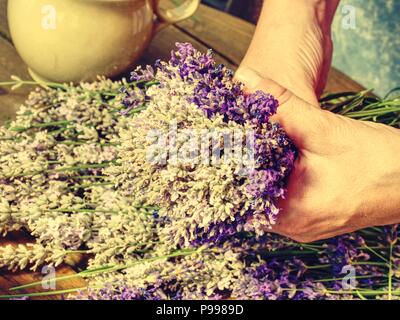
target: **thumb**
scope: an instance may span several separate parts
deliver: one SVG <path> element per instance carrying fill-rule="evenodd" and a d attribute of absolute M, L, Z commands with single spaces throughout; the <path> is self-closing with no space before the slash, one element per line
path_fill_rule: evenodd
<path fill-rule="evenodd" d="M 272 121 L 280 123 L 280 124 L 288 135 L 295 143 L 299 147 L 303 144 L 304 136 L 307 132 L 313 128 L 313 119 L 315 119 L 315 114 L 321 111 L 320 107 L 309 103 L 299 98 L 290 91 L 271 79 L 263 77 L 251 68 L 241 67 L 235 74 L 236 79 L 245 84 L 245 90 L 248 92 L 254 92 L 260 90 L 273 95 L 279 102 L 279 106 L 276 115 L 271 118 Z"/>

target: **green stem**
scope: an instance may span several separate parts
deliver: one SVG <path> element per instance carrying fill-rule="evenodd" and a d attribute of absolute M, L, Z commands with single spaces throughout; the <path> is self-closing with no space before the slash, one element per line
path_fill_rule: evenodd
<path fill-rule="evenodd" d="M 63 126 L 73 123 L 70 121 L 53 121 L 55 122 L 41 123 L 33 124 L 29 127 L 15 127 L 9 128 L 10 131 L 21 132 L 22 132 L 35 128 L 43 128 L 57 126 Z"/>
<path fill-rule="evenodd" d="M 352 118 L 368 117 L 379 116 L 384 114 L 391 113 L 400 112 L 400 106 L 396 106 L 394 107 L 387 107 L 379 109 L 376 109 L 364 111 L 359 111 L 347 113 L 346 116 Z"/>
<path fill-rule="evenodd" d="M 99 209 L 93 208 L 95 209 L 87 208 L 61 208 L 57 209 L 42 209 L 41 211 L 45 212 L 49 212 L 70 213 L 97 213 L 95 212 L 102 213 L 108 213 L 119 214 L 119 213 L 126 214 L 130 212 L 123 211 L 107 210 L 103 209 Z M 143 209 L 151 211 L 155 211 L 159 210 L 159 207 L 154 206 L 138 205 L 134 205 L 133 208 L 138 209 Z M 12 213 L 16 214 L 20 212 L 18 211 L 0 211 L 0 213 Z"/>
<path fill-rule="evenodd" d="M 98 183 L 84 184 L 73 186 L 70 188 L 74 190 L 77 189 L 82 188 L 86 188 L 98 186 L 110 186 L 115 184 L 110 182 L 110 183 L 105 182 L 103 183 Z"/>
<path fill-rule="evenodd" d="M 363 247 L 365 248 L 374 254 L 378 257 L 380 258 L 387 263 L 389 263 L 389 261 L 384 257 L 378 253 L 373 249 L 366 244 L 365 243 Z"/>
<path fill-rule="evenodd" d="M 27 293 L 23 294 L 7 295 L 0 295 L 0 299 L 11 299 L 15 298 L 32 297 L 51 296 L 56 295 L 60 295 L 68 293 L 72 293 L 81 291 L 85 291 L 89 288 L 87 287 L 83 287 L 79 288 L 75 288 L 71 289 L 59 290 L 43 292 Z"/>
<path fill-rule="evenodd" d="M 111 146 L 118 146 L 118 144 L 112 143 L 103 143 L 87 141 L 80 141 L 64 140 L 57 143 L 68 145 L 83 145 L 94 144 L 102 147 Z"/>
<path fill-rule="evenodd" d="M 304 254 L 304 255 L 308 254 L 312 254 L 315 255 L 315 251 L 310 251 L 292 250 L 287 250 L 283 251 L 278 251 L 270 252 L 266 253 L 266 256 L 271 256 L 288 255 L 300 255 Z"/>
<path fill-rule="evenodd" d="M 16 80 L 4 82 L 0 82 L 0 86 L 13 86 L 12 90 L 16 89 L 24 85 L 46 86 L 48 87 L 61 89 L 63 90 L 67 90 L 67 86 L 60 83 L 50 82 L 42 82 L 32 81 L 22 80 L 18 78 L 16 78 Z"/>
<path fill-rule="evenodd" d="M 168 259 L 176 257 L 182 257 L 202 252 L 205 248 L 201 248 L 197 249 L 187 249 L 179 250 L 168 255 L 154 257 L 140 260 L 130 264 L 124 265 L 111 265 L 98 268 L 94 269 L 90 269 L 80 272 L 76 274 L 63 276 L 55 278 L 56 281 L 60 281 L 67 280 L 79 277 L 84 278 L 99 274 L 120 271 L 129 268 L 133 267 L 142 263 L 146 263 L 153 262 L 160 260 Z M 33 287 L 42 283 L 42 281 L 38 281 L 27 284 L 15 287 L 9 289 L 10 291 L 14 291 L 28 288 Z"/>
<path fill-rule="evenodd" d="M 392 273 L 393 275 L 392 266 L 393 241 L 390 241 L 389 258 L 389 266 L 388 283 L 388 300 L 392 300 Z"/>
<path fill-rule="evenodd" d="M 322 279 L 316 280 L 313 282 L 325 282 L 340 281 L 344 279 L 342 278 L 330 278 L 326 279 Z M 363 276 L 355 276 L 354 279 L 365 279 L 377 277 L 384 277 L 386 276 L 374 275 L 367 275 Z"/>
<path fill-rule="evenodd" d="M 372 262 L 355 262 L 350 264 L 353 265 L 368 265 L 366 266 L 370 265 L 377 266 L 386 267 L 389 265 L 386 263 L 376 262 L 370 261 Z"/>
<path fill-rule="evenodd" d="M 76 166 L 68 167 L 64 167 L 56 169 L 45 169 L 31 172 L 20 175 L 14 176 L 6 176 L 6 178 L 18 178 L 22 177 L 33 176 L 44 172 L 51 173 L 63 172 L 72 171 L 86 170 L 91 169 L 106 168 L 110 166 L 113 162 L 116 166 L 115 161 L 109 161 L 111 162 L 107 162 L 99 164 L 88 164 Z"/>
<path fill-rule="evenodd" d="M 308 270 L 319 269 L 327 268 L 333 266 L 330 264 L 327 264 L 323 265 L 319 265 L 307 266 L 307 265 L 305 266 Z"/>

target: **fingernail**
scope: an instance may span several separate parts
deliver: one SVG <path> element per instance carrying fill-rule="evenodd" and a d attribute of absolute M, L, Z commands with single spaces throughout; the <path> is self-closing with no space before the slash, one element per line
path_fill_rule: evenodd
<path fill-rule="evenodd" d="M 251 90 L 255 88 L 259 85 L 262 80 L 262 78 L 257 72 L 250 68 L 246 67 L 240 67 L 236 73 L 234 77 L 245 84 L 247 89 Z"/>

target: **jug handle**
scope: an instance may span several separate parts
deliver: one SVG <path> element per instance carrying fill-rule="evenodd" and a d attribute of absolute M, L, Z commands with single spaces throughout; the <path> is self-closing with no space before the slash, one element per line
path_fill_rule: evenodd
<path fill-rule="evenodd" d="M 188 18 L 194 14 L 198 8 L 200 4 L 201 0 L 186 0 L 176 7 L 170 9 L 164 10 L 161 9 L 160 4 L 161 0 L 154 0 L 154 10 L 157 17 L 158 21 L 155 25 L 154 30 L 154 34 L 161 30 L 167 26 L 184 20 Z"/>

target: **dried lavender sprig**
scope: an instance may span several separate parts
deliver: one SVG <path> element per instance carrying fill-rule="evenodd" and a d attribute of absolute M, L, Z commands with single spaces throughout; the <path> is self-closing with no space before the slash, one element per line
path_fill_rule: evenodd
<path fill-rule="evenodd" d="M 117 165 L 114 160 L 109 162 L 92 164 L 82 164 L 77 166 L 65 167 L 58 168 L 52 169 L 46 169 L 42 170 L 34 171 L 20 175 L 15 175 L 5 176 L 5 178 L 17 178 L 31 176 L 37 175 L 43 173 L 65 172 L 71 171 L 75 171 L 93 169 L 106 168 L 110 166 L 112 164 Z"/>
<path fill-rule="evenodd" d="M 28 244 L 24 245 L 20 244 L 18 246 L 8 245 L 4 247 L 0 247 L 0 268 L 6 267 L 10 270 L 24 269 L 29 265 L 31 265 L 31 270 L 35 270 L 45 262 L 51 265 L 57 266 L 64 262 L 68 255 L 73 253 L 63 249 L 49 246 L 45 246 L 36 243 L 34 244 Z"/>
<path fill-rule="evenodd" d="M 127 269 L 133 266 L 140 264 L 161 260 L 179 257 L 183 257 L 189 255 L 198 254 L 205 250 L 205 247 L 194 249 L 185 249 L 176 251 L 166 255 L 153 257 L 140 260 L 134 262 L 126 265 L 113 265 L 103 266 L 99 268 L 93 269 L 88 269 L 78 273 L 71 275 L 63 276 L 54 278 L 57 281 L 70 280 L 70 279 L 79 277 L 84 278 L 91 277 L 98 274 L 113 272 L 122 270 Z M 10 288 L 10 291 L 19 290 L 28 288 L 33 287 L 41 283 L 40 281 Z"/>
<path fill-rule="evenodd" d="M 50 296 L 56 296 L 85 291 L 89 288 L 85 287 L 81 287 L 79 288 L 65 289 L 61 290 L 57 290 L 42 292 L 27 293 L 8 295 L 0 295 L 0 299 L 6 299 L 27 298 L 39 297 Z"/>
<path fill-rule="evenodd" d="M 383 99 L 376 98 L 369 95 L 372 90 L 366 90 L 358 93 L 345 93 L 331 94 L 323 97 L 321 101 L 322 107 L 333 112 L 337 113 L 356 119 L 367 121 L 378 121 L 393 126 L 399 126 L 400 122 L 400 96 L 389 97 L 390 95 Z"/>
<path fill-rule="evenodd" d="M 0 86 L 11 86 L 11 90 L 15 90 L 18 89 L 23 86 L 28 85 L 38 86 L 43 87 L 47 89 L 60 89 L 65 91 L 74 86 L 71 84 L 44 81 L 24 80 L 14 75 L 11 76 L 12 81 L 8 81 L 0 82 Z M 119 93 L 115 92 L 100 92 L 104 95 L 115 96 Z"/>

